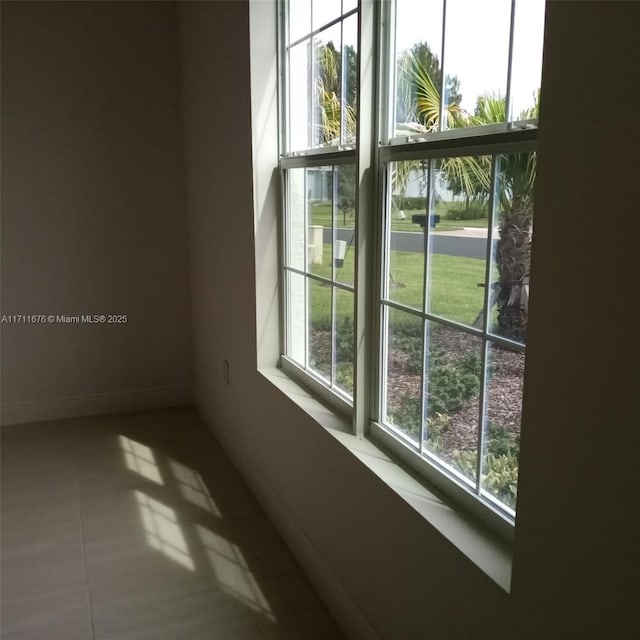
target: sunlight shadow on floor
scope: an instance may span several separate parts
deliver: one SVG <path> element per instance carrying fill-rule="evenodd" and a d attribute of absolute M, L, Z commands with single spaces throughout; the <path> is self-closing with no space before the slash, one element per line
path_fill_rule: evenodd
<path fill-rule="evenodd" d="M 186 541 L 174 510 L 140 491 L 134 491 L 144 527 L 147 540 L 151 547 L 160 551 L 169 558 L 191 571 L 195 571 L 195 566 L 188 549 Z"/>
<path fill-rule="evenodd" d="M 274 623 L 276 619 L 274 615 L 238 546 L 200 525 L 196 525 L 196 529 L 206 551 L 209 561 L 222 589 L 248 606 L 252 610 L 262 614 Z"/>
<path fill-rule="evenodd" d="M 126 464 L 129 469 L 158 484 L 164 484 L 155 457 L 151 448 L 120 434 L 119 440 L 124 456 Z"/>
<path fill-rule="evenodd" d="M 179 490 L 185 499 L 195 505 L 221 518 L 222 515 L 200 475 L 198 472 L 172 459 L 168 459 L 169 465 L 174 476 L 178 483 Z"/>

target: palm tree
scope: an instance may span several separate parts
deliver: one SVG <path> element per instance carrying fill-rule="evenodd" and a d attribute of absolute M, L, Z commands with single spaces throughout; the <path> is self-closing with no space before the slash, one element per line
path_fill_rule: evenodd
<path fill-rule="evenodd" d="M 498 275 L 491 294 L 491 306 L 497 305 L 497 331 L 501 336 L 520 341 L 526 338 L 530 253 L 533 213 L 533 189 L 536 171 L 536 156 L 532 153 L 499 155 L 496 209 L 498 214 L 499 228 L 495 259 Z M 506 121 L 506 100 L 498 95 L 486 95 L 478 98 L 474 114 L 467 113 L 459 106 L 459 96 L 445 104 L 441 115 L 440 91 L 420 56 L 412 50 L 402 55 L 398 63 L 399 92 L 397 98 L 406 121 L 395 125 L 398 132 L 427 134 L 439 130 L 441 118 L 446 129 L 501 123 Z M 333 44 L 318 46 L 316 57 L 318 69 L 315 86 L 316 103 L 320 117 L 320 133 L 323 144 L 336 145 L 345 140 L 356 139 L 356 106 L 341 98 L 339 58 Z M 491 193 L 491 161 L 489 156 L 442 158 L 439 170 L 452 191 L 465 195 L 468 203 L 486 203 Z M 392 178 L 393 191 L 402 195 L 412 174 L 422 172 L 426 178 L 427 165 L 423 160 L 396 163 Z M 522 120 L 538 117 L 539 93 L 532 107 L 519 115 Z"/>
<path fill-rule="evenodd" d="M 314 100 L 319 116 L 318 128 L 321 145 L 337 146 L 345 142 L 355 141 L 356 131 L 356 111 L 355 98 L 351 103 L 346 95 L 344 102 L 341 98 L 342 90 L 341 56 L 335 48 L 332 41 L 326 44 L 317 44 L 315 57 L 317 69 L 314 84 Z M 347 62 L 355 66 L 355 57 L 347 55 Z"/>
<path fill-rule="evenodd" d="M 499 222 L 499 235 L 496 248 L 495 261 L 499 279 L 494 283 L 491 299 L 498 309 L 496 330 L 501 336 L 524 342 L 526 335 L 531 238 L 533 215 L 533 189 L 536 171 L 536 156 L 532 152 L 498 156 L 497 210 Z M 403 90 L 414 98 L 415 104 L 404 112 L 412 115 L 412 121 L 398 125 L 399 130 L 428 133 L 440 129 L 440 93 L 427 70 L 417 57 L 408 52 L 400 60 L 399 75 L 415 85 L 412 89 Z M 443 158 L 439 169 L 452 190 L 465 196 L 467 201 L 486 202 L 491 194 L 491 162 L 489 156 L 471 157 Z M 444 124 L 448 129 L 506 122 L 506 99 L 496 95 L 486 95 L 478 98 L 475 114 L 467 114 L 457 103 L 445 105 Z M 394 186 L 401 191 L 408 180 L 410 170 L 394 174 Z M 522 120 L 538 117 L 539 92 L 533 106 L 519 115 Z"/>

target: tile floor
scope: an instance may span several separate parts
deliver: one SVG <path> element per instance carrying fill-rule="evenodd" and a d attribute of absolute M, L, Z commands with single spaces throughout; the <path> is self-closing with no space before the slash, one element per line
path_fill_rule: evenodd
<path fill-rule="evenodd" d="M 257 502 L 212 435 L 190 408 L 75 419 L 2 428 L 2 449 L 2 608 L 1 627 L 3 640 L 329 640 L 344 638 Z"/>

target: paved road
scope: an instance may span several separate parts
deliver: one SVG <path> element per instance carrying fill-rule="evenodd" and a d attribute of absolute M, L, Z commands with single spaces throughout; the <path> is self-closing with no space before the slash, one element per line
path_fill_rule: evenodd
<path fill-rule="evenodd" d="M 432 251 L 436 253 L 462 257 L 485 259 L 487 247 L 486 230 L 476 229 L 464 229 L 457 231 L 448 231 L 442 232 L 436 231 L 432 233 Z M 424 248 L 424 234 L 415 232 L 396 232 L 391 233 L 391 250 L 414 252 L 422 252 Z M 349 242 L 353 234 L 353 229 L 337 229 L 338 239 Z M 323 234 L 323 243 L 331 243 L 331 228 L 325 228 Z"/>

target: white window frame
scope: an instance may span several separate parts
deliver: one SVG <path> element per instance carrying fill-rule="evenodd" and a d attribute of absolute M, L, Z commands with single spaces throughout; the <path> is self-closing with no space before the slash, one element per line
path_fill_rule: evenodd
<path fill-rule="evenodd" d="M 358 10 L 358 128 L 356 149 L 337 147 L 287 152 L 287 90 L 286 47 L 287 21 L 286 0 L 278 0 L 279 47 L 280 163 L 282 182 L 282 208 L 280 242 L 280 291 L 285 291 L 284 275 L 290 268 L 284 264 L 286 193 L 285 174 L 287 169 L 333 165 L 356 161 L 358 181 L 356 188 L 356 238 L 354 349 L 354 402 L 326 386 L 322 380 L 287 356 L 285 347 L 286 321 L 281 322 L 281 348 L 280 367 L 342 415 L 351 416 L 354 435 L 367 437 L 390 453 L 406 467 L 417 472 L 432 486 L 458 503 L 508 542 L 513 538 L 515 514 L 481 490 L 479 467 L 475 488 L 471 489 L 468 482 L 436 457 L 413 445 L 381 420 L 383 399 L 385 348 L 383 333 L 383 308 L 395 308 L 409 312 L 425 321 L 431 321 L 480 337 L 484 364 L 489 343 L 512 347 L 524 353 L 524 346 L 488 332 L 486 312 L 483 329 L 479 330 L 452 322 L 422 310 L 409 309 L 383 297 L 387 257 L 385 253 L 386 167 L 392 162 L 416 159 L 433 159 L 467 155 L 492 155 L 492 183 L 495 188 L 497 155 L 537 151 L 537 119 L 405 137 L 390 135 L 394 80 L 387 64 L 395 65 L 392 60 L 394 25 L 393 0 L 360 0 Z M 506 105 L 509 114 L 515 0 L 512 0 Z M 481 413 L 486 402 L 483 365 L 480 400 Z M 281 318 L 287 319 L 286 295 L 281 293 Z M 492 196 L 489 203 L 492 225 L 495 209 Z M 491 291 L 485 289 L 485 306 L 487 310 Z M 481 453 L 483 433 L 480 426 L 478 448 Z M 428 243 L 430 227 L 426 224 L 424 231 Z M 487 259 L 487 275 L 492 262 Z M 366 67 L 371 71 L 366 74 L 361 71 Z"/>

